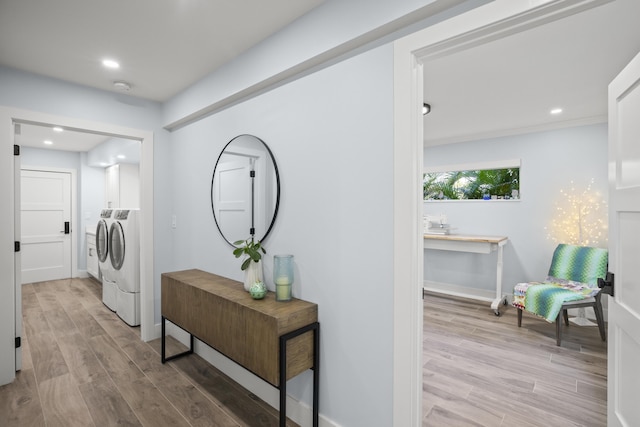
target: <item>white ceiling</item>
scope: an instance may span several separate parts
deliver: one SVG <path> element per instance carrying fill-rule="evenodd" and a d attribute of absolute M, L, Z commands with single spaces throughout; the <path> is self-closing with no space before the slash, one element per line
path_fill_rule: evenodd
<path fill-rule="evenodd" d="M 101 1 L 71 0 L 0 0 L 0 64 L 110 91 L 120 91 L 112 86 L 115 80 L 124 80 L 132 85 L 129 95 L 160 101 L 166 100 L 319 4 L 324 0 L 245 0 L 241 2 L 222 0 L 119 0 Z M 434 145 L 606 120 L 606 89 L 609 82 L 640 49 L 640 0 L 617 0 L 612 3 L 512 36 L 428 62 L 425 66 L 425 100 L 432 105 L 432 111 L 425 119 L 425 145 Z M 42 146 L 42 138 L 57 138 L 57 148 L 63 149 L 65 142 L 63 135 L 33 136 L 42 131 L 23 126 L 23 145 Z M 123 67 L 115 72 L 102 68 L 100 62 L 105 56 L 119 60 Z M 64 149 L 86 151 L 89 145 L 98 143 L 93 135 L 85 137 L 84 145 Z M 563 115 L 550 117 L 549 110 L 558 106 L 564 108 Z"/>
<path fill-rule="evenodd" d="M 99 145 L 112 137 L 67 129 L 60 132 L 54 131 L 52 127 L 29 124 L 21 124 L 20 127 L 19 145 L 23 146 L 47 149 L 82 152 L 88 151 Z M 44 141 L 51 141 L 52 145 L 45 145 Z"/>
<path fill-rule="evenodd" d="M 247 0 L 239 1 L 217 0 L 120 0 L 99 1 L 77 0 L 0 0 L 0 65 L 6 66 L 108 91 L 123 92 L 112 84 L 116 81 L 125 81 L 131 86 L 128 95 L 161 102 L 170 98 L 322 3 L 325 0 Z M 22 124 L 21 146 L 72 151 L 88 151 L 111 137 L 72 131 L 56 133 L 49 128 Z M 116 71 L 103 68 L 101 62 L 105 57 L 119 61 L 122 67 Z M 45 139 L 55 143 L 50 146 L 43 145 Z M 115 159 L 115 150 L 109 157 Z"/>
<path fill-rule="evenodd" d="M 0 0 L 0 64 L 100 89 L 117 91 L 112 82 L 122 80 L 131 84 L 130 95 L 156 101 L 165 101 L 214 70 L 287 25 L 324 1 L 322 0 L 133 0 Z M 121 68 L 115 71 L 104 69 L 100 63 L 105 57 L 120 61 Z"/>
<path fill-rule="evenodd" d="M 640 0 L 617 0 L 610 3 L 558 21 L 458 53 L 425 63 L 424 99 L 432 105 L 432 112 L 424 117 L 425 145 L 434 145 L 499 136 L 585 123 L 604 122 L 607 116 L 607 85 L 617 74 L 640 50 Z M 564 113 L 552 117 L 548 111 L 556 107 L 564 108 Z"/>

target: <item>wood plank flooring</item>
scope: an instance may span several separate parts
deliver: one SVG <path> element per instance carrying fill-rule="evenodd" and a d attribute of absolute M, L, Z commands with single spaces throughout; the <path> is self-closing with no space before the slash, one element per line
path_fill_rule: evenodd
<path fill-rule="evenodd" d="M 0 426 L 7 426 L 221 426 L 277 426 L 277 413 L 265 403 L 229 379 L 195 354 L 161 365 L 159 354 L 159 339 L 147 344 L 139 340 L 139 328 L 130 328 L 102 304 L 100 284 L 91 279 L 71 279 L 23 285 L 23 367 L 12 384 L 0 387 Z M 502 317 L 496 317 L 486 303 L 456 298 L 426 295 L 424 316 L 423 426 L 524 426 L 606 426 L 606 344 L 600 340 L 597 328 L 573 326 L 565 329 L 562 347 L 555 346 L 555 326 L 525 314 L 522 328 L 517 328 L 515 308 L 504 307 Z M 168 352 L 181 351 L 181 344 L 170 340 Z"/>
<path fill-rule="evenodd" d="M 600 338 L 597 327 L 582 327 L 574 325 L 563 327 L 562 347 L 555 345 L 555 326 L 525 313 L 521 329 L 517 327 L 516 309 L 510 306 L 501 308 L 501 317 L 495 317 L 488 303 L 426 293 L 424 303 L 423 411 L 423 427 L 470 426 L 520 426 L 527 427 L 606 426 L 607 396 L 607 346 Z"/>
<path fill-rule="evenodd" d="M 93 279 L 69 279 L 23 285 L 23 367 L 13 383 L 0 387 L 0 427 L 62 426 L 66 427 L 83 426 L 214 426 L 229 427 L 252 426 L 278 426 L 278 415 L 275 410 L 196 355 L 192 355 L 162 365 L 160 361 L 160 339 L 145 344 L 140 339 L 139 328 L 131 328 L 101 303 L 101 285 Z M 167 352 L 172 354 L 184 348 L 179 342 L 169 339 Z"/>

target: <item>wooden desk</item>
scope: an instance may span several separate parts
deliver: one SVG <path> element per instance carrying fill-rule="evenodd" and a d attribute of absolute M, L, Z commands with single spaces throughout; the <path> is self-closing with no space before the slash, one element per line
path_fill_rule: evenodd
<path fill-rule="evenodd" d="M 452 234 L 448 235 L 430 234 L 424 234 L 424 249 L 432 249 L 465 252 L 488 254 L 498 250 L 496 278 L 496 296 L 491 304 L 491 308 L 496 316 L 500 316 L 499 307 L 507 304 L 507 296 L 502 294 L 503 258 L 503 248 L 508 241 L 508 237 L 502 236 L 490 236 L 472 235 Z M 439 290 L 432 288 L 427 289 L 431 291 L 439 292 Z M 471 295 L 461 295 L 472 297 Z"/>
<path fill-rule="evenodd" d="M 319 324 L 317 320 L 317 305 L 294 298 L 288 302 L 276 302 L 274 292 L 269 292 L 263 300 L 254 300 L 244 289 L 242 283 L 199 270 L 187 270 L 161 274 L 161 285 L 162 345 L 161 352 L 162 362 L 193 353 L 193 341 L 195 337 L 274 386 L 280 390 L 280 426 L 286 426 L 286 381 L 308 369 L 314 369 L 313 407 L 314 427 L 318 426 L 319 334 Z M 172 322 L 190 334 L 190 348 L 187 352 L 165 357 L 165 320 Z"/>

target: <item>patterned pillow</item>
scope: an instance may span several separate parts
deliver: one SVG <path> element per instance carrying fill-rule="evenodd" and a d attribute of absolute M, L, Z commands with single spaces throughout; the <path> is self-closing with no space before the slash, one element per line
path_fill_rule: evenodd
<path fill-rule="evenodd" d="M 548 275 L 555 278 L 584 283 L 591 287 L 597 287 L 597 279 L 605 277 L 608 266 L 608 250 L 599 248 L 586 247 L 564 244 L 560 244 L 554 251 L 552 262 Z"/>

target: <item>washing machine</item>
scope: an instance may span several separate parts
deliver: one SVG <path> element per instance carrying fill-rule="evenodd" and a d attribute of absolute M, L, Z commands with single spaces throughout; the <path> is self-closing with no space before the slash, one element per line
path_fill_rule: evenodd
<path fill-rule="evenodd" d="M 138 221 L 139 213 L 138 209 L 119 209 L 114 211 L 109 235 L 110 241 L 109 254 L 114 274 L 114 280 L 116 284 L 116 312 L 128 325 L 135 326 L 140 325 L 140 250 Z"/>
<path fill-rule="evenodd" d="M 113 209 L 103 209 L 100 213 L 100 219 L 98 222 L 96 230 L 96 250 L 99 266 L 102 285 L 102 299 L 104 304 L 114 312 L 116 309 L 116 291 L 115 276 L 111 261 L 109 254 L 110 250 L 110 229 L 113 221 L 112 217 L 113 213 Z"/>

